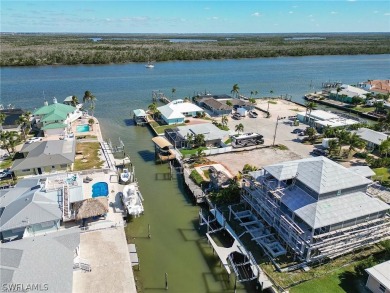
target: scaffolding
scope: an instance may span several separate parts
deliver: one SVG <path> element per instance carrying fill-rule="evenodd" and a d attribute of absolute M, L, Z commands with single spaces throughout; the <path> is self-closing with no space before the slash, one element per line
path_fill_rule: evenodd
<path fill-rule="evenodd" d="M 302 262 L 308 263 L 326 258 L 331 259 L 354 250 L 355 249 L 390 238 L 390 217 L 386 212 L 383 216 L 379 211 L 373 218 L 368 218 L 363 222 L 356 217 L 354 223 L 343 228 L 343 221 L 340 228 L 329 232 L 325 229 L 316 229 L 316 233 L 314 233 L 314 227 L 310 227 L 304 224 L 299 224 L 295 222 L 293 217 L 282 211 L 281 206 L 281 198 L 288 192 L 292 192 L 292 189 L 297 188 L 296 192 L 305 192 L 296 186 L 294 179 L 297 177 L 292 178 L 292 184 L 288 185 L 284 182 L 279 182 L 273 178 L 263 175 L 259 180 L 260 184 L 254 181 L 249 181 L 249 184 L 244 185 L 242 191 L 242 199 L 245 204 L 250 206 L 250 211 L 265 224 L 274 229 L 277 233 L 277 237 L 281 239 L 286 249 L 290 248 Z M 242 213 L 235 214 L 236 219 L 240 220 L 244 215 L 248 218 L 248 212 Z M 264 248 L 264 244 L 258 243 Z M 264 235 L 259 235 L 260 239 Z"/>

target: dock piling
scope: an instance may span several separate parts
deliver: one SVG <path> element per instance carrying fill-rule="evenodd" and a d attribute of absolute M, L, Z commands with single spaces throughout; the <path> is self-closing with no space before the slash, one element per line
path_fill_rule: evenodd
<path fill-rule="evenodd" d="M 168 290 L 168 275 L 169 274 L 165 273 L 165 290 Z"/>
<path fill-rule="evenodd" d="M 151 238 L 151 231 L 150 224 L 148 224 L 148 238 Z"/>

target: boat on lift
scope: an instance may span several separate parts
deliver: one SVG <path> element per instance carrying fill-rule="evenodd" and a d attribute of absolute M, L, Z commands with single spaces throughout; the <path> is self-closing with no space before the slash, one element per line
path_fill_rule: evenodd
<path fill-rule="evenodd" d="M 149 61 L 145 66 L 147 68 L 154 68 L 154 64 Z"/>
<path fill-rule="evenodd" d="M 121 198 L 124 207 L 127 213 L 127 215 L 131 215 L 132 216 L 137 217 L 142 214 L 143 214 L 144 210 L 143 203 L 143 198 L 139 190 L 138 186 L 136 182 L 134 182 L 130 184 L 125 186 L 122 193 Z"/>
<path fill-rule="evenodd" d="M 126 183 L 131 182 L 131 180 L 132 174 L 128 171 L 130 170 L 126 168 L 125 167 L 120 175 L 120 178 L 122 182 Z"/>

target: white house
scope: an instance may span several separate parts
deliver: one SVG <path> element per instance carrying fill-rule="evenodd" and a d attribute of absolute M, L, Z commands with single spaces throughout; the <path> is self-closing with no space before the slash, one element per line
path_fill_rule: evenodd
<path fill-rule="evenodd" d="M 366 270 L 369 276 L 367 281 L 366 286 L 371 292 L 376 293 L 390 293 L 390 261 L 387 261 L 367 269 Z"/>
<path fill-rule="evenodd" d="M 372 130 L 373 129 L 363 128 L 359 128 L 355 133 L 363 140 L 366 142 L 368 148 L 376 148 L 380 146 L 383 141 L 387 140 L 388 136 L 384 133 Z"/>
<path fill-rule="evenodd" d="M 311 125 L 317 129 L 321 129 L 326 126 L 335 127 L 344 127 L 355 124 L 359 123 L 359 121 L 347 118 L 342 117 L 334 113 L 329 112 L 322 110 L 312 110 L 310 113 L 302 112 L 297 113 L 297 119 L 301 122 Z"/>
<path fill-rule="evenodd" d="M 202 113 L 205 111 L 198 106 L 190 102 L 184 102 L 181 98 L 173 101 L 166 105 L 157 108 L 160 113 L 163 120 L 169 125 L 173 124 L 184 123 L 185 117 L 192 117 L 197 116 L 197 113 Z"/>

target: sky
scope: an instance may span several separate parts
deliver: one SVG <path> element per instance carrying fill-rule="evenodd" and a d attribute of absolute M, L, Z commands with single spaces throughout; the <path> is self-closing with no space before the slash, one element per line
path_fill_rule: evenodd
<path fill-rule="evenodd" d="M 1 0 L 0 13 L 0 32 L 51 32 L 74 33 L 294 33 L 335 32 L 390 32 L 390 1 L 361 0 L 323 1 L 316 0 L 296 1 L 284 1 L 280 0 L 266 1 L 231 1 L 227 0 L 211 1 L 188 1 L 184 0 L 170 1 L 109 1 L 89 0 L 69 1 L 49 0 L 45 1 L 33 0 L 26 1 L 12 0 Z"/>

